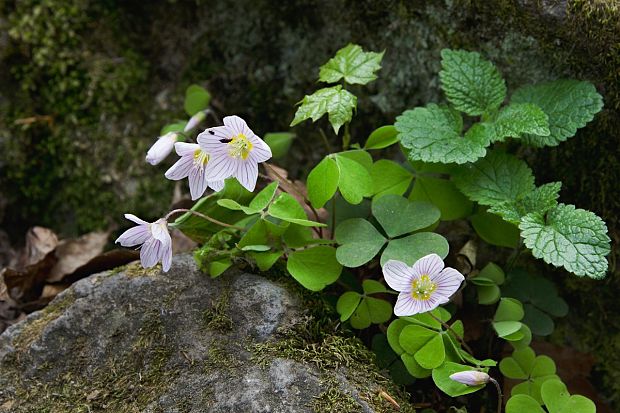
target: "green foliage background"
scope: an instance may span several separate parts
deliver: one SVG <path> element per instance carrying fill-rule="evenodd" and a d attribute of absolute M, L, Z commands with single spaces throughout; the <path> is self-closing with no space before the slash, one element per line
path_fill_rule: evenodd
<path fill-rule="evenodd" d="M 604 97 L 605 107 L 592 124 L 562 146 L 524 153 L 540 182 L 563 181 L 562 200 L 596 212 L 608 222 L 612 238 L 617 242 L 620 205 L 620 163 L 617 132 L 620 128 L 620 8 L 615 1 L 457 0 L 396 1 L 300 0 L 277 3 L 267 0 L 125 1 L 111 0 L 0 0 L 0 226 L 17 239 L 30 224 L 48 225 L 68 235 L 105 227 L 128 210 L 146 218 L 155 217 L 168 208 L 172 184 L 163 178 L 166 165 L 154 168 L 144 162 L 144 155 L 163 123 L 182 116 L 183 89 L 196 81 L 211 90 L 216 108 L 248 117 L 257 132 L 286 130 L 301 96 L 314 90 L 318 67 L 345 43 L 358 43 L 371 50 L 386 50 L 380 77 L 367 88 L 356 88 L 359 115 L 352 126 L 352 135 L 362 139 L 375 127 L 392 122 L 404 109 L 440 100 L 438 77 L 440 50 L 447 47 L 475 50 L 495 62 L 506 79 L 509 93 L 522 84 L 563 77 L 591 80 Z M 603 317 L 595 309 L 604 308 L 609 315 L 619 312 L 617 297 L 618 276 L 595 284 L 568 277 L 567 301 L 572 302 L 571 323 L 582 327 L 574 346 L 599 354 L 606 384 L 620 392 L 620 370 L 611 367 L 620 364 L 620 325 Z M 301 126 L 288 164 L 294 176 L 321 157 L 309 126 Z M 558 330 L 571 338 L 575 333 L 569 325 Z M 597 339 L 603 328 L 609 332 L 610 340 Z M 34 117 L 35 121 L 26 126 L 14 121 Z M 306 158 L 314 150 L 317 159 Z M 325 120 L 322 129 L 331 133 Z M 615 269 L 615 253 L 610 266 Z"/>

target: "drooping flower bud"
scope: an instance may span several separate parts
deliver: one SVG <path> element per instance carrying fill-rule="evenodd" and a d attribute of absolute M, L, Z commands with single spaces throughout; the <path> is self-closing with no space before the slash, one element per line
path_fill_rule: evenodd
<path fill-rule="evenodd" d="M 151 147 L 148 151 L 146 157 L 146 161 L 152 165 L 156 165 L 168 156 L 172 151 L 174 147 L 175 142 L 177 142 L 179 135 L 175 132 L 169 132 L 164 135 L 159 137 L 158 139 Z"/>
<path fill-rule="evenodd" d="M 204 111 L 200 111 L 193 115 L 189 120 L 186 125 L 183 132 L 187 132 L 193 129 L 203 121 L 206 117 L 206 115 L 207 111 L 205 109 Z"/>
<path fill-rule="evenodd" d="M 455 373 L 449 376 L 451 380 L 464 384 L 468 386 L 475 386 L 485 384 L 490 381 L 490 377 L 487 373 L 480 371 L 474 370 L 469 371 L 464 371 Z"/>

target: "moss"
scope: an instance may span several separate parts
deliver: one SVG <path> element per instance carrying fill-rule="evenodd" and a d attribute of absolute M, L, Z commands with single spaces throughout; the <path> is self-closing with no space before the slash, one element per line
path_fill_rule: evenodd
<path fill-rule="evenodd" d="M 230 297 L 230 288 L 225 288 L 220 295 L 217 301 L 213 303 L 211 308 L 204 310 L 202 319 L 205 329 L 222 332 L 231 331 L 233 324 L 232 320 L 228 314 L 229 301 Z"/>
<path fill-rule="evenodd" d="M 341 390 L 338 382 L 334 376 L 327 376 L 321 381 L 321 385 L 327 388 L 324 392 L 315 397 L 310 406 L 314 412 L 331 412 L 354 413 L 359 412 L 360 408 L 359 403 L 349 394 Z"/>

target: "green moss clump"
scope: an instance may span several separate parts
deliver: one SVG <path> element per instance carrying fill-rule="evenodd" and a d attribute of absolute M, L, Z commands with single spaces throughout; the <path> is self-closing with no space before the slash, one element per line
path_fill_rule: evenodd
<path fill-rule="evenodd" d="M 233 324 L 232 320 L 228 314 L 229 301 L 230 297 L 230 288 L 225 288 L 216 302 L 212 304 L 212 307 L 203 311 L 203 324 L 205 329 L 223 332 L 231 331 Z"/>

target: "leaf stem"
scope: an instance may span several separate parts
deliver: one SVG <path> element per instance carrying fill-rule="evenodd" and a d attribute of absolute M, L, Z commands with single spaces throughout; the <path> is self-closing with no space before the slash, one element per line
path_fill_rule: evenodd
<path fill-rule="evenodd" d="M 199 212 L 188 209 L 176 209 L 170 212 L 163 218 L 167 221 L 173 215 L 177 213 L 189 213 L 204 219 L 208 221 L 221 226 L 238 230 L 245 230 L 245 228 L 229 224 L 223 222 L 208 216 Z"/>
<path fill-rule="evenodd" d="M 442 320 L 437 317 L 430 312 L 428 314 L 434 319 L 439 322 L 442 326 L 454 334 L 454 335 L 461 344 L 469 354 L 473 357 L 475 357 L 472 350 L 466 343 L 463 337 L 462 337 L 450 326 Z"/>

